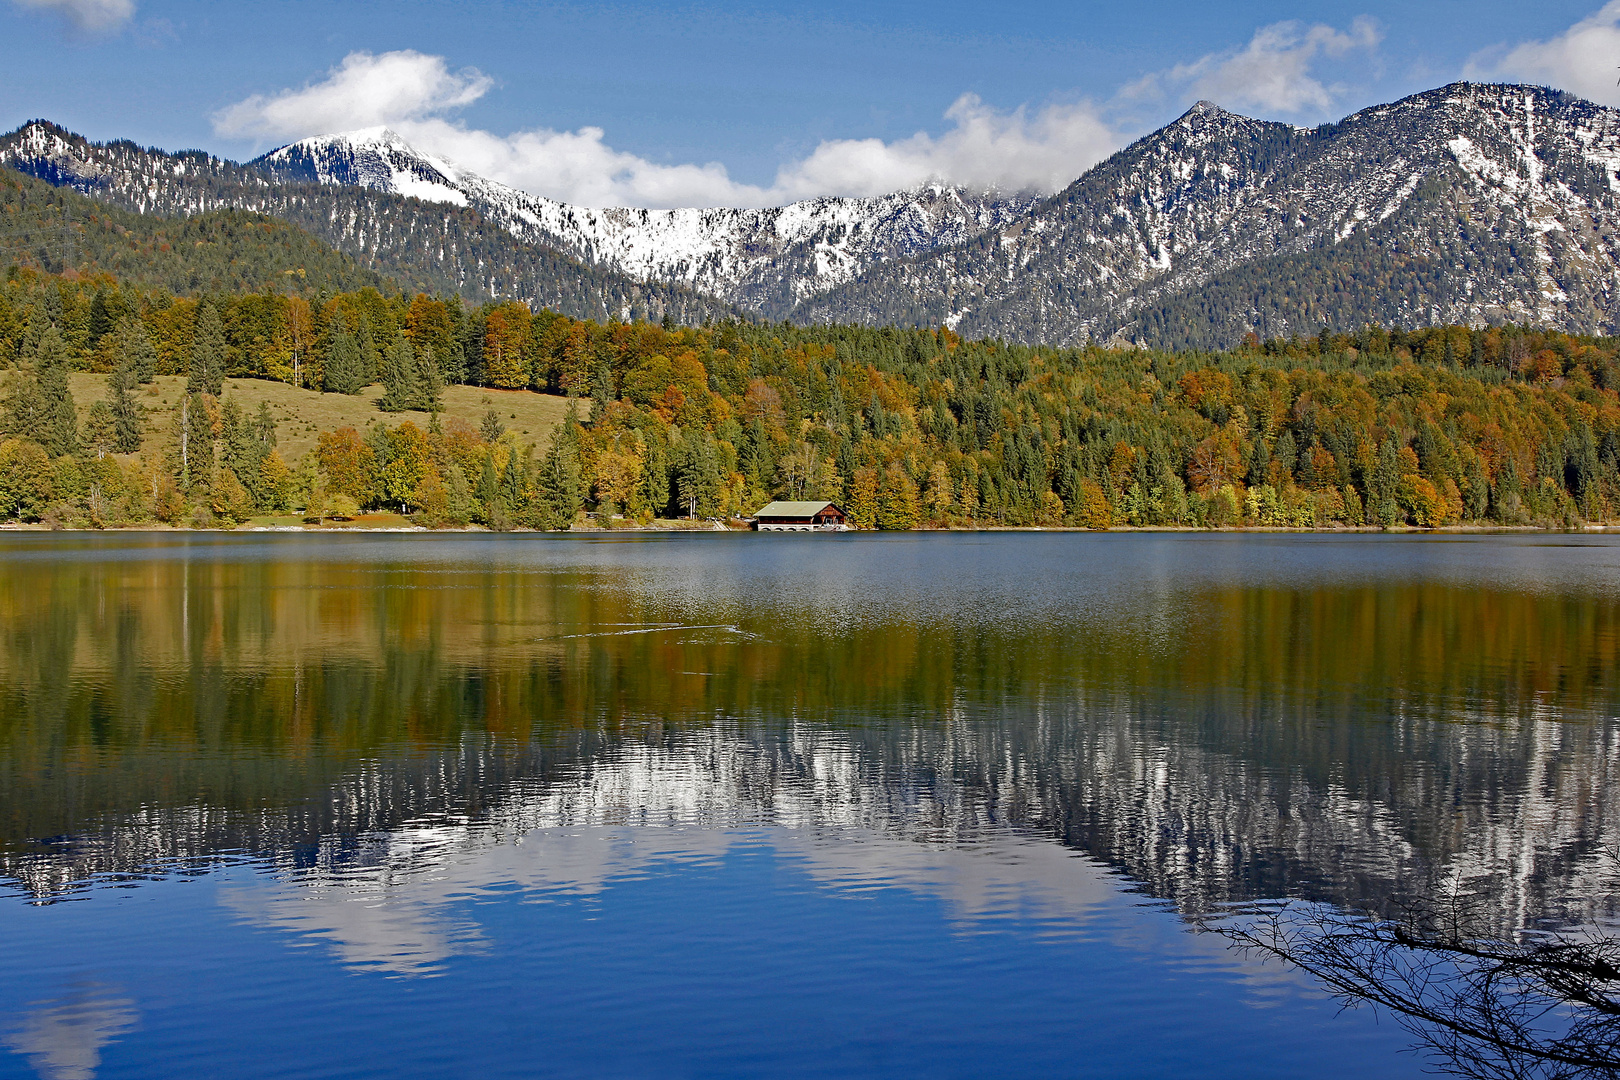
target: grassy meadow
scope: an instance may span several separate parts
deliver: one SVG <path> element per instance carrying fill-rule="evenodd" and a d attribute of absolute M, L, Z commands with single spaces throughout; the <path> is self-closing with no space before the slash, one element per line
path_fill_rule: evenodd
<path fill-rule="evenodd" d="M 394 426 L 408 419 L 425 429 L 431 420 L 427 413 L 412 411 L 389 413 L 377 408 L 384 392 L 380 384 L 366 387 L 356 396 L 322 393 L 273 380 L 226 378 L 222 398 L 235 398 L 249 417 L 256 414 L 262 401 L 268 404 L 277 426 L 277 447 L 286 463 L 295 467 L 304 454 L 314 449 L 319 433 L 351 425 L 363 433 L 367 425 L 380 423 Z M 524 442 L 544 446 L 553 428 L 565 418 L 567 398 L 525 390 L 504 390 L 456 385 L 445 388 L 441 424 L 458 418 L 476 429 L 493 408 L 506 428 L 517 432 Z M 185 390 L 184 376 L 158 376 L 150 386 L 137 389 L 136 399 L 146 411 L 146 448 L 166 448 L 173 440 L 173 419 Z M 107 396 L 106 375 L 73 372 L 69 385 L 81 417 L 94 402 Z"/>

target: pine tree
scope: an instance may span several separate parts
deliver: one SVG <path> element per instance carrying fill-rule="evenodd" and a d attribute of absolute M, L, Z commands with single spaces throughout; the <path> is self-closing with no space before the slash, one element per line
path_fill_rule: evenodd
<path fill-rule="evenodd" d="M 369 321 L 362 316 L 359 321 L 356 337 L 360 360 L 358 368 L 358 374 L 361 388 L 375 381 L 381 373 L 383 355 L 375 343 L 375 339 Z"/>
<path fill-rule="evenodd" d="M 1387 527 L 1400 523 L 1404 517 L 1395 498 L 1401 478 L 1399 458 L 1399 448 L 1394 438 L 1390 437 L 1385 440 L 1381 446 L 1373 474 L 1368 483 L 1367 515 L 1370 522 Z"/>
<path fill-rule="evenodd" d="M 115 452 L 125 454 L 138 452 L 142 443 L 143 417 L 131 391 L 136 383 L 135 370 L 126 358 L 108 378 L 109 400 L 112 413 L 114 430 L 113 445 Z"/>
<path fill-rule="evenodd" d="M 1257 487 L 1268 482 L 1268 476 L 1270 460 L 1270 451 L 1263 435 L 1256 433 L 1246 480 L 1249 487 Z"/>
<path fill-rule="evenodd" d="M 494 467 L 492 453 L 486 453 L 483 458 L 478 481 L 474 490 L 474 497 L 479 509 L 479 519 L 486 524 L 491 524 L 495 518 L 500 498 L 499 478 Z"/>
<path fill-rule="evenodd" d="M 480 425 L 480 433 L 486 442 L 493 444 L 501 439 L 505 429 L 498 414 L 493 408 L 485 412 Z"/>
<path fill-rule="evenodd" d="M 433 347 L 424 345 L 416 350 L 416 380 L 417 400 L 416 407 L 433 414 L 435 424 L 439 413 L 444 409 L 443 400 L 444 378 Z"/>
<path fill-rule="evenodd" d="M 156 374 L 157 354 L 150 335 L 144 323 L 135 317 L 124 321 L 119 331 L 120 361 L 129 367 L 136 384 L 149 384 Z"/>
<path fill-rule="evenodd" d="M 554 430 L 539 475 L 540 526 L 548 530 L 568 529 L 583 505 L 584 487 L 576 432 L 572 423 L 566 422 Z"/>
<path fill-rule="evenodd" d="M 36 365 L 41 425 L 36 437 L 53 457 L 74 453 L 78 447 L 78 425 L 77 412 L 68 386 L 68 360 L 66 348 L 57 329 L 53 326 L 46 330 L 40 341 L 36 354 Z"/>
<path fill-rule="evenodd" d="M 213 304 L 206 300 L 199 305 L 196 318 L 187 393 L 203 393 L 218 396 L 222 393 L 224 376 L 226 340 L 223 325 Z"/>
<path fill-rule="evenodd" d="M 676 491 L 681 506 L 690 517 L 710 516 L 718 510 L 718 499 L 722 481 L 719 454 L 712 437 L 707 431 L 698 431 L 686 436 L 676 473 Z"/>
<path fill-rule="evenodd" d="M 275 420 L 270 410 L 268 402 L 261 400 L 253 421 L 253 432 L 260 444 L 264 453 L 268 453 L 276 447 L 278 440 Z"/>
<path fill-rule="evenodd" d="M 323 391 L 348 395 L 358 394 L 365 384 L 360 346 L 340 313 L 333 325 L 323 376 Z"/>
<path fill-rule="evenodd" d="M 417 364 L 410 342 L 402 337 L 389 348 L 384 359 L 384 395 L 379 406 L 384 411 L 395 412 L 418 408 L 420 403 L 420 390 L 417 374 Z"/>

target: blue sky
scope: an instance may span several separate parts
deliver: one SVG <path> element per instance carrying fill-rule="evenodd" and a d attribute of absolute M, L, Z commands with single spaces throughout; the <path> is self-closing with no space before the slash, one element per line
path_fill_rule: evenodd
<path fill-rule="evenodd" d="M 199 5 L 153 0 L 0 0 L 0 126 L 46 116 L 95 139 L 126 138 L 170 149 L 201 147 L 239 160 L 304 135 L 386 123 L 422 148 L 536 193 L 599 205 L 764 204 L 817 194 L 873 194 L 934 177 L 969 184 L 1055 188 L 1133 137 L 1168 122 L 1200 96 L 1249 115 L 1311 124 L 1465 76 L 1548 83 L 1619 105 L 1620 3 L 1433 0 L 1426 3 L 1002 3 L 620 4 L 283 2 Z"/>

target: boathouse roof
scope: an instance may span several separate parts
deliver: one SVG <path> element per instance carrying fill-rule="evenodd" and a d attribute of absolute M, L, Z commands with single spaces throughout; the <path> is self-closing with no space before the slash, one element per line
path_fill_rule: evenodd
<path fill-rule="evenodd" d="M 828 501 L 774 501 L 754 513 L 756 518 L 784 517 L 789 518 L 810 518 L 829 507 L 838 508 Z"/>

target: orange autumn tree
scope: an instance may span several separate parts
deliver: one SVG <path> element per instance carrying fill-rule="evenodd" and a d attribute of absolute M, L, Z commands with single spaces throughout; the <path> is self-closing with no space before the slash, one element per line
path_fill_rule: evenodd
<path fill-rule="evenodd" d="M 485 382 L 492 387 L 504 389 L 518 389 L 527 386 L 529 381 L 529 360 L 527 354 L 527 345 L 530 338 L 532 316 L 526 305 L 513 301 L 498 305 L 489 312 L 486 319 L 483 357 Z"/>

